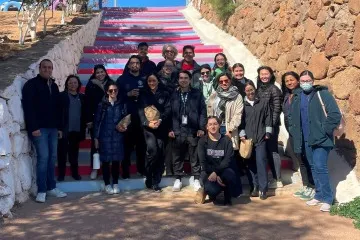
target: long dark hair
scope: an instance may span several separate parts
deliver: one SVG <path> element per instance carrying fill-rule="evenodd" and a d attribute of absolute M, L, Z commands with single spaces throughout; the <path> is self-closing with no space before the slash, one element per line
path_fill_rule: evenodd
<path fill-rule="evenodd" d="M 269 71 L 270 75 L 270 79 L 269 82 L 270 84 L 274 84 L 276 80 L 276 78 L 274 74 L 274 72 L 272 68 L 268 66 L 262 66 L 257 69 L 258 76 L 257 77 L 257 83 L 258 89 L 262 84 L 263 86 L 263 84 L 260 78 L 260 72 L 261 70 L 265 70 Z"/>
<path fill-rule="evenodd" d="M 217 53 L 214 58 L 214 65 L 213 70 L 214 70 L 219 67 L 217 66 L 216 61 L 217 56 L 223 56 L 225 61 L 225 63 L 224 67 L 225 71 L 229 70 L 229 65 L 228 60 L 225 54 L 223 53 Z"/>
<path fill-rule="evenodd" d="M 78 85 L 77 92 L 79 92 L 81 88 L 82 84 L 79 77 L 75 75 L 71 74 L 73 75 L 69 75 L 66 79 L 65 84 L 65 91 L 68 91 L 68 83 L 71 78 L 73 78 L 77 79 Z"/>
<path fill-rule="evenodd" d="M 93 79 L 96 79 L 96 72 L 99 68 L 100 69 L 104 70 L 106 75 L 104 79 L 104 81 L 108 81 L 108 80 L 112 81 L 112 80 L 108 74 L 106 69 L 104 65 L 102 64 L 98 64 L 94 66 L 93 74 L 90 76 L 89 81 Z"/>
<path fill-rule="evenodd" d="M 284 93 L 289 93 L 290 91 L 286 86 L 285 82 L 285 78 L 288 76 L 293 76 L 298 82 L 300 81 L 300 77 L 299 76 L 296 72 L 292 71 L 290 71 L 286 72 L 286 73 L 282 75 L 281 82 L 281 88 L 283 93 L 286 94 Z"/>

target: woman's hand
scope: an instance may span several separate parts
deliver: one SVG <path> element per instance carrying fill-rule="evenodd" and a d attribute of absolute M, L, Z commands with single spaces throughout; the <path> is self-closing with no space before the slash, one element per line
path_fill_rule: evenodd
<path fill-rule="evenodd" d="M 209 181 L 211 182 L 215 182 L 216 181 L 218 176 L 217 175 L 215 172 L 212 172 L 208 178 Z"/>
<path fill-rule="evenodd" d="M 160 125 L 161 121 L 160 120 L 156 120 L 154 121 L 150 121 L 148 126 L 153 129 L 157 129 Z"/>
<path fill-rule="evenodd" d="M 126 128 L 122 125 L 122 124 L 118 124 L 116 127 L 116 129 L 120 132 L 124 132 L 128 129 Z"/>

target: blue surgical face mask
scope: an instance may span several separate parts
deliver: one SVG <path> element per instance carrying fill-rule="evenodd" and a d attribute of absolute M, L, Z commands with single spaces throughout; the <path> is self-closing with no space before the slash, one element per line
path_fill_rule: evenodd
<path fill-rule="evenodd" d="M 303 83 L 300 83 L 300 87 L 306 92 L 308 92 L 312 90 L 313 86 L 313 82 L 307 82 Z"/>

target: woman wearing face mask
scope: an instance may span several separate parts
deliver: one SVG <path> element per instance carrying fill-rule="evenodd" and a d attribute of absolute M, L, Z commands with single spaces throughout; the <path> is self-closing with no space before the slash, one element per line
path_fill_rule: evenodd
<path fill-rule="evenodd" d="M 176 77 L 175 67 L 175 63 L 171 60 L 166 60 L 164 61 L 163 62 L 162 69 L 159 71 L 157 75 L 158 79 L 160 82 L 166 89 L 171 95 L 175 90 L 178 85 Z"/>
<path fill-rule="evenodd" d="M 171 109 L 170 100 L 170 95 L 159 81 L 157 77 L 153 74 L 147 77 L 147 86 L 146 90 L 139 100 L 139 114 L 144 130 L 145 139 L 147 148 L 146 153 L 146 177 L 145 184 L 147 188 L 152 189 L 156 192 L 160 192 L 162 190 L 159 186 L 164 168 L 164 159 L 165 155 L 164 152 L 167 139 L 167 134 L 169 131 Z M 150 106 L 154 106 L 160 113 L 160 120 L 149 121 L 145 115 L 145 108 Z"/>
<path fill-rule="evenodd" d="M 212 75 L 214 79 L 218 79 L 218 76 L 223 73 L 227 73 L 231 74 L 231 70 L 226 55 L 222 53 L 217 53 L 214 58 L 214 64 L 213 71 Z M 220 84 L 216 81 L 215 80 L 214 87 L 216 90 Z"/>
<path fill-rule="evenodd" d="M 212 75 L 211 74 L 211 67 L 207 64 L 205 64 L 200 67 L 200 69 L 201 77 L 200 77 L 202 92 L 205 99 L 205 103 L 207 103 L 210 96 L 215 92 L 214 85 L 214 79 Z"/>
<path fill-rule="evenodd" d="M 108 75 L 104 66 L 100 64 L 94 66 L 94 71 L 89 80 L 86 86 L 85 91 L 85 105 L 86 109 L 85 114 L 85 120 L 90 133 L 91 139 L 91 169 L 93 165 L 93 155 L 95 152 L 94 140 L 93 123 L 95 115 L 98 105 L 101 101 L 105 94 L 105 90 L 108 85 L 113 82 Z M 90 177 L 93 180 L 97 178 L 97 170 L 92 170 Z"/>
<path fill-rule="evenodd" d="M 272 128 L 272 120 L 270 107 L 267 101 L 259 98 L 255 95 L 256 89 L 252 81 L 245 84 L 245 90 L 246 96 L 244 102 L 244 110 L 240 127 L 240 136 L 241 140 L 252 139 L 254 148 L 251 157 L 248 161 L 248 166 L 252 175 L 252 181 L 254 186 L 251 193 L 251 197 L 258 197 L 260 192 L 260 199 L 264 201 L 267 197 L 266 193 L 268 189 L 267 170 L 267 165 L 266 142 L 271 138 Z"/>
<path fill-rule="evenodd" d="M 251 81 L 244 76 L 245 72 L 244 66 L 240 63 L 237 63 L 233 65 L 232 70 L 232 76 L 233 74 L 232 80 L 232 84 L 237 87 L 239 92 L 242 96 L 243 98 L 246 96 L 245 91 L 245 84 Z"/>
<path fill-rule="evenodd" d="M 334 196 L 330 184 L 327 164 L 329 152 L 334 146 L 333 132 L 337 128 L 341 121 L 341 113 L 334 98 L 325 86 L 314 85 L 314 75 L 309 71 L 305 71 L 300 74 L 300 86 L 303 91 L 294 93 L 293 102 L 290 109 L 289 128 L 289 132 L 293 139 L 294 149 L 295 153 L 305 153 L 310 164 L 315 186 L 315 194 L 313 199 L 306 202 L 307 205 L 312 206 L 321 205 L 320 211 L 328 212 L 333 202 Z"/>
<path fill-rule="evenodd" d="M 267 142 L 267 156 L 273 177 L 273 180 L 269 184 L 269 188 L 279 188 L 283 187 L 281 180 L 281 161 L 280 156 L 278 153 L 278 140 L 280 124 L 280 117 L 282 105 L 282 94 L 279 88 L 275 84 L 275 76 L 273 71 L 270 67 L 266 66 L 262 66 L 257 69 L 258 74 L 257 81 L 257 96 L 263 100 L 268 101 L 272 115 L 272 119 L 273 133 L 271 138 Z"/>
<path fill-rule="evenodd" d="M 169 60 L 175 63 L 175 65 L 179 63 L 180 62 L 176 60 L 177 54 L 178 56 L 178 51 L 174 45 L 170 44 L 167 44 L 163 46 L 162 52 L 162 56 L 163 56 L 165 60 Z M 164 65 L 165 65 L 165 61 L 162 61 L 157 64 L 157 72 L 161 71 Z"/>
<path fill-rule="evenodd" d="M 118 184 L 120 162 L 124 159 L 124 133 L 127 129 L 119 123 L 127 114 L 126 106 L 119 101 L 118 96 L 118 86 L 114 83 L 110 83 L 105 90 L 106 90 L 106 95 L 98 106 L 94 123 L 94 142 L 95 148 L 99 150 L 100 160 L 102 163 L 102 168 L 103 178 L 105 185 L 105 192 L 108 194 L 118 194 L 120 191 Z M 111 165 L 112 180 L 113 186 L 110 185 L 110 163 Z"/>
<path fill-rule="evenodd" d="M 80 78 L 74 75 L 69 75 L 65 82 L 65 90 L 59 95 L 59 111 L 63 128 L 62 130 L 63 136 L 58 142 L 58 181 L 63 181 L 66 170 L 66 160 L 68 159 L 70 163 L 72 176 L 75 180 L 81 180 L 81 177 L 78 172 L 78 163 L 79 145 L 80 141 L 85 139 L 85 131 L 86 127 L 85 120 L 84 95 L 80 93 L 81 83 Z"/>
<path fill-rule="evenodd" d="M 300 93 L 303 91 L 300 87 L 300 78 L 298 74 L 294 72 L 290 71 L 285 73 L 282 77 L 282 89 L 285 94 L 283 106 L 284 117 L 285 127 L 289 133 L 289 119 L 291 119 L 290 114 L 291 105 L 293 104 L 293 99 L 295 92 Z M 296 197 L 298 197 L 303 200 L 311 200 L 315 194 L 313 177 L 312 176 L 310 165 L 306 157 L 306 154 L 296 154 L 295 158 L 299 165 L 301 177 L 302 177 L 303 186 L 293 194 Z M 290 134 L 289 139 L 290 145 L 293 146 L 293 139 Z"/>

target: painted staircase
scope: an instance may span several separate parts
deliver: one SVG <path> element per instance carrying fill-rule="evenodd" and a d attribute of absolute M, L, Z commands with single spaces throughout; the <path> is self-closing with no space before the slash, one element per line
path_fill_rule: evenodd
<path fill-rule="evenodd" d="M 145 41 L 150 45 L 149 50 L 149 58 L 156 63 L 163 61 L 162 52 L 162 46 L 169 43 L 174 44 L 179 51 L 178 60 L 181 60 L 183 46 L 190 44 L 195 46 L 195 59 L 200 65 L 207 63 L 212 66 L 214 62 L 214 55 L 219 52 L 222 52 L 222 48 L 217 45 L 205 45 L 180 11 L 184 7 L 153 7 L 149 8 L 104 8 L 101 23 L 99 27 L 94 45 L 85 47 L 78 68 L 78 74 L 81 80 L 84 89 L 93 71 L 94 64 L 103 64 L 106 68 L 111 78 L 115 80 L 122 74 L 126 63 L 130 56 L 137 53 L 137 44 Z M 71 177 L 66 178 L 66 181 L 59 183 L 58 187 L 66 192 L 80 192 L 97 191 L 101 190 L 103 186 L 100 176 L 97 181 L 90 181 L 88 177 L 90 173 L 90 139 L 87 139 L 81 143 L 81 148 L 79 156 L 79 173 L 84 179 L 80 181 L 73 181 Z M 133 163 L 130 171 L 134 174 L 130 180 L 120 181 L 119 185 L 122 190 L 127 190 L 140 189 L 144 188 L 144 183 L 142 178 L 136 176 L 136 167 Z M 284 171 L 289 173 L 284 181 L 286 183 L 293 183 L 291 170 L 292 164 L 291 159 L 283 158 L 282 165 Z M 161 186 L 169 186 L 173 184 L 173 178 L 163 178 Z M 186 178 L 183 182 L 184 186 L 192 183 L 192 178 Z M 189 172 L 191 167 L 187 163 L 185 171 Z M 67 169 L 67 176 L 71 175 L 69 166 Z M 243 182 L 247 184 L 247 178 L 242 178 Z M 135 164 L 135 157 L 133 156 L 133 162 Z"/>

